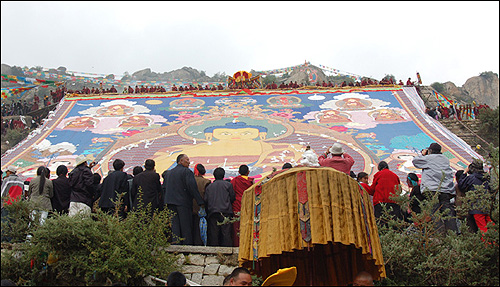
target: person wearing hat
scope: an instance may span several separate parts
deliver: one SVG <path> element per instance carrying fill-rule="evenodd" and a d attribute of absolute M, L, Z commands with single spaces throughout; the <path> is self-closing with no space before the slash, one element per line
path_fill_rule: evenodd
<path fill-rule="evenodd" d="M 6 168 L 6 177 L 3 179 L 1 187 L 1 196 L 2 198 L 6 197 L 10 198 L 5 203 L 10 206 L 14 200 L 15 201 L 24 197 L 24 181 L 20 179 L 20 178 L 16 173 L 18 168 L 12 165 L 11 165 Z M 2 201 L 2 217 L 4 210 L 3 205 L 4 205 L 4 201 Z"/>
<path fill-rule="evenodd" d="M 93 185 L 94 181 L 94 177 L 91 168 L 96 164 L 93 162 L 89 165 L 87 162 L 88 160 L 85 155 L 79 155 L 76 159 L 76 166 L 69 174 L 69 180 L 72 191 L 71 191 L 69 211 L 69 216 L 73 216 L 79 213 L 86 214 L 91 214 L 91 206 L 95 191 Z"/>
<path fill-rule="evenodd" d="M 320 166 L 331 167 L 337 170 L 345 173 L 348 175 L 350 175 L 351 168 L 355 162 L 353 158 L 348 154 L 344 152 L 341 143 L 334 143 L 326 152 L 318 157 L 318 159 Z"/>
<path fill-rule="evenodd" d="M 7 167 L 6 176 L 3 180 L 1 186 L 1 195 L 2 201 L 1 212 L 1 216 L 2 226 L 4 222 L 9 222 L 9 214 L 8 209 L 4 207 L 4 204 L 11 205 L 15 201 L 24 199 L 24 181 L 16 174 L 17 168 L 11 165 Z M 2 241 L 9 241 L 12 239 L 9 237 L 4 235 L 4 228 L 2 228 Z M 4 201 L 5 198 L 8 198 L 8 200 Z"/>
<path fill-rule="evenodd" d="M 438 197 L 439 203 L 434 206 L 432 212 L 433 214 L 439 209 L 446 214 L 455 217 L 456 215 L 455 208 L 451 201 L 455 196 L 456 194 L 453 181 L 454 173 L 450 166 L 450 160 L 441 153 L 441 146 L 437 143 L 431 143 L 428 149 L 422 150 L 421 155 L 416 156 L 411 163 L 417 168 L 422 169 L 421 186 L 422 195 L 430 194 L 429 198 L 437 192 L 439 192 Z M 445 220 L 441 220 L 437 222 L 436 228 L 442 231 L 452 230 L 458 233 L 457 223 L 455 218 Z"/>
<path fill-rule="evenodd" d="M 485 174 L 482 161 L 475 159 L 473 161 L 457 179 L 458 183 L 458 187 L 467 197 L 467 192 L 475 190 L 477 186 L 482 186 L 485 192 L 491 191 L 489 183 L 488 178 Z M 472 217 L 477 227 L 473 229 L 477 233 L 477 228 L 483 232 L 487 232 L 487 224 L 492 221 L 487 211 L 480 210 L 476 208 L 469 211 L 470 216 Z"/>

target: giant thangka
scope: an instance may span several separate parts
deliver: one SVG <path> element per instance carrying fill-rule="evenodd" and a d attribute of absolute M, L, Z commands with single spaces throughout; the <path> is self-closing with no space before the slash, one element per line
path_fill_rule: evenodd
<path fill-rule="evenodd" d="M 454 169 L 464 168 L 474 158 L 481 158 L 468 145 L 424 113 L 424 104 L 413 87 L 387 87 L 358 88 L 322 90 L 243 90 L 235 92 L 207 91 L 142 95 L 85 96 L 75 95 L 65 98 L 43 124 L 26 139 L 2 156 L 2 170 L 11 165 L 17 166 L 21 175 L 27 178 L 34 177 L 38 166 L 47 166 L 55 178 L 55 169 L 62 164 L 73 169 L 77 155 L 86 155 L 98 163 L 92 170 L 105 176 L 112 167 L 113 160 L 119 158 L 126 162 L 125 171 L 131 173 L 134 166 L 142 165 L 145 159 L 154 159 L 159 173 L 174 167 L 176 158 L 181 153 L 187 154 L 193 163 L 201 163 L 206 167 L 209 178 L 216 167 L 224 167 L 227 177 L 237 176 L 240 164 L 248 164 L 251 176 L 257 179 L 288 162 L 298 164 L 307 145 L 319 155 L 335 142 L 342 144 L 344 151 L 356 159 L 352 170 L 357 173 L 363 171 L 373 175 L 380 160 L 387 161 L 391 169 L 404 179 L 408 172 L 421 172 L 413 167 L 412 160 L 416 153 L 434 141 L 442 145 L 444 155 L 449 158 Z"/>

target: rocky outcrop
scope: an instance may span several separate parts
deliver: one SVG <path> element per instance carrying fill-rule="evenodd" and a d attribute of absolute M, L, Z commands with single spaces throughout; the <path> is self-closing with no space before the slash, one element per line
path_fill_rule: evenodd
<path fill-rule="evenodd" d="M 453 82 L 447 82 L 443 83 L 444 89 L 445 89 L 443 94 L 454 100 L 458 101 L 459 102 L 471 102 L 472 100 L 468 95 L 463 93 L 461 87 L 457 87 Z"/>
<path fill-rule="evenodd" d="M 478 103 L 487 103 L 491 108 L 499 106 L 499 78 L 497 74 L 490 74 L 484 73 L 480 76 L 473 77 L 468 79 L 462 87 L 462 92 L 466 94 L 473 99 Z"/>

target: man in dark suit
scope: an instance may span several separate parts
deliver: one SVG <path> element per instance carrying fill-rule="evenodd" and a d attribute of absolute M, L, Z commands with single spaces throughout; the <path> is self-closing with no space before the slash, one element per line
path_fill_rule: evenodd
<path fill-rule="evenodd" d="M 144 166 L 145 170 L 134 177 L 132 183 L 132 196 L 133 204 L 132 206 L 134 211 L 140 208 L 146 208 L 149 204 L 151 205 L 150 214 L 152 215 L 154 210 L 161 207 L 160 203 L 162 190 L 161 191 L 160 175 L 155 172 L 155 161 L 151 159 L 146 159 Z"/>
<path fill-rule="evenodd" d="M 125 163 L 122 159 L 115 159 L 113 163 L 114 171 L 108 174 L 104 179 L 102 185 L 102 193 L 99 202 L 99 207 L 105 212 L 112 215 L 115 211 L 115 203 L 119 194 L 123 194 L 122 199 L 121 198 L 122 203 L 119 209 L 119 214 L 120 218 L 125 218 L 125 212 L 128 211 L 129 203 L 129 198 L 128 193 L 129 189 L 128 182 L 128 176 L 123 170 Z"/>
<path fill-rule="evenodd" d="M 193 245 L 193 225 L 192 220 L 193 198 L 195 199 L 200 207 L 204 206 L 204 202 L 199 193 L 194 174 L 189 168 L 190 162 L 189 157 L 184 154 L 180 154 L 177 158 L 177 166 L 168 172 L 166 179 L 166 189 L 165 202 L 168 209 L 174 212 L 174 216 L 172 219 L 172 230 L 173 234 L 180 238 L 184 238 L 179 243 L 187 245 Z"/>

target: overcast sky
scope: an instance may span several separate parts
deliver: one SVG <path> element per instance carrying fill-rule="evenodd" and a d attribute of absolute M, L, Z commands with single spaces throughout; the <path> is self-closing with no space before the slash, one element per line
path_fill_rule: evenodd
<path fill-rule="evenodd" d="M 460 87 L 469 78 L 485 71 L 499 72 L 499 2 L 316 2 L 15 2 L 1 1 L 1 62 L 9 65 L 52 68 L 63 66 L 72 71 L 121 75 L 126 71 L 130 73 L 149 67 L 155 72 L 167 72 L 187 66 L 206 71 L 209 76 L 221 71 L 229 75 L 240 70 L 264 70 L 289 67 L 308 61 L 359 75 L 380 79 L 389 73 L 404 81 L 409 77 L 416 79 L 415 73 L 419 71 L 424 84 L 451 81 Z"/>

